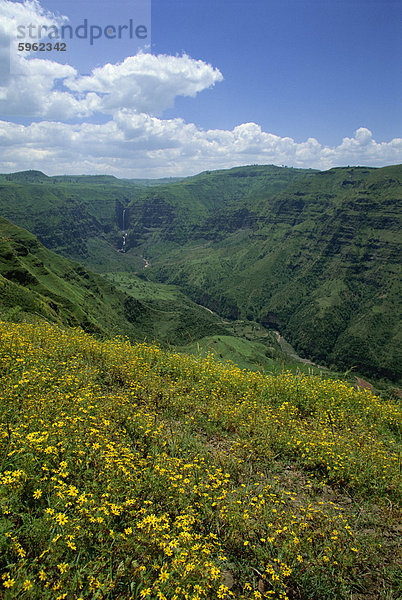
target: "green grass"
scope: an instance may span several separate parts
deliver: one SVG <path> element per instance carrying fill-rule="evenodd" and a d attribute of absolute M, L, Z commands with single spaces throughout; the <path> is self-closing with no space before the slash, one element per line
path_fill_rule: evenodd
<path fill-rule="evenodd" d="M 401 166 L 379 169 L 357 168 L 341 168 L 312 175 L 289 185 L 286 190 L 260 200 L 247 198 L 246 206 L 251 214 L 233 231 L 226 225 L 234 214 L 233 207 L 226 208 L 226 218 L 211 220 L 193 230 L 191 240 L 171 249 L 165 246 L 163 231 L 160 243 L 150 242 L 144 249 L 152 261 L 148 276 L 153 279 L 178 285 L 195 300 L 212 308 L 224 316 L 258 321 L 267 327 L 278 329 L 290 340 L 300 354 L 333 368 L 346 369 L 354 365 L 367 376 L 389 379 L 397 384 L 401 377 L 400 332 L 401 315 L 400 286 L 400 212 L 398 208 Z"/>
<path fill-rule="evenodd" d="M 171 285 L 160 284 L 136 277 L 133 277 L 132 273 L 124 272 L 110 273 L 105 273 L 105 277 L 114 283 L 119 288 L 131 294 L 140 300 L 153 301 L 165 301 L 179 305 L 184 301 L 189 301 L 177 286 Z"/>
<path fill-rule="evenodd" d="M 42 317 L 55 322 L 82 327 L 86 330 L 102 336 L 109 336 L 114 334 L 127 335 L 132 340 L 157 340 L 166 344 L 184 344 L 204 336 L 224 331 L 221 321 L 188 299 L 177 289 L 144 281 L 128 273 L 109 275 L 114 283 L 46 249 L 33 235 L 4 219 L 0 219 L 0 306 L 3 316 L 12 320 L 23 319 L 28 315 Z"/>
<path fill-rule="evenodd" d="M 203 348 L 207 339 L 221 335 L 227 337 L 229 343 L 219 344 L 218 357 L 225 361 L 230 360 L 248 368 L 271 367 L 272 355 L 278 360 L 280 356 L 267 342 L 270 334 L 257 324 L 240 322 L 236 323 L 225 322 L 217 316 L 188 299 L 179 288 L 143 280 L 128 272 L 107 273 L 109 281 L 79 265 L 57 255 L 44 248 L 34 236 L 3 219 L 0 223 L 0 310 L 3 318 L 12 321 L 37 320 L 43 318 L 48 321 L 81 327 L 102 337 L 114 334 L 128 335 L 132 340 L 157 340 L 166 346 L 177 346 L 184 352 L 198 352 L 197 340 Z"/>
<path fill-rule="evenodd" d="M 19 313 L 22 320 L 28 315 L 42 317 L 52 321 L 80 327 L 100 335 L 125 334 L 134 339 L 142 339 L 153 336 L 152 321 L 149 308 L 121 292 L 102 277 L 87 270 L 79 264 L 70 261 L 46 249 L 33 235 L 4 219 L 0 219 L 0 273 L 1 277 L 0 298 L 0 305 L 3 317 L 16 319 Z"/>
<path fill-rule="evenodd" d="M 248 340 L 228 335 L 217 335 L 215 336 L 205 337 L 182 348 L 178 348 L 179 350 L 205 358 L 209 354 L 213 356 L 215 360 L 225 362 L 229 361 L 243 369 L 259 370 L 264 371 L 271 371 L 278 366 L 278 361 L 273 359 L 273 356 L 277 357 L 273 347 L 271 353 L 266 345 L 258 342 L 252 342 Z"/>

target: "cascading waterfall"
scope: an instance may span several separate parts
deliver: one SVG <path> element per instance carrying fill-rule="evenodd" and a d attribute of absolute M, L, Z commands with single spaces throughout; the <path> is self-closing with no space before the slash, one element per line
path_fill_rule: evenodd
<path fill-rule="evenodd" d="M 125 230 L 125 219 L 126 209 L 123 209 L 122 214 L 122 229 L 123 233 L 122 240 L 122 250 L 124 253 L 125 249 L 127 233 Z"/>

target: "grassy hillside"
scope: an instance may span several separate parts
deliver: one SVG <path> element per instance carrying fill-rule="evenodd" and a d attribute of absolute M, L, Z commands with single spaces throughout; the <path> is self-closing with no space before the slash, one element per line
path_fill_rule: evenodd
<path fill-rule="evenodd" d="M 162 343 L 167 341 L 179 351 L 200 356 L 212 355 L 217 361 L 234 363 L 242 369 L 269 371 L 279 371 L 285 368 L 295 371 L 322 373 L 321 367 L 304 364 L 299 359 L 295 360 L 293 356 L 295 351 L 289 345 L 279 344 L 275 333 L 264 328 L 261 324 L 247 320 L 229 321 L 220 318 L 205 307 L 194 303 L 175 285 L 155 283 L 139 277 L 135 277 L 130 273 L 105 273 L 108 280 L 112 281 L 115 286 L 155 310 L 157 315 L 165 315 L 164 321 L 160 316 L 155 331 L 155 339 Z M 324 369 L 326 376 L 329 370 Z"/>
<path fill-rule="evenodd" d="M 121 235 L 118 228 L 117 215 L 121 214 L 123 205 L 141 188 L 128 184 L 124 186 L 115 178 L 107 178 L 106 182 L 99 177 L 94 177 L 92 183 L 85 180 L 91 178 L 84 178 L 85 183 L 72 181 L 61 181 L 57 178 L 48 178 L 40 182 L 28 182 L 20 177 L 24 175 L 17 174 L 19 179 L 13 180 L 11 175 L 5 176 L 8 180 L 0 181 L 0 210 L 2 215 L 17 225 L 31 231 L 46 247 L 72 259 L 90 266 L 99 261 L 112 271 L 123 267 L 126 271 L 132 270 L 129 262 L 124 255 L 118 256 L 117 249 L 121 247 Z"/>
<path fill-rule="evenodd" d="M 287 373 L 267 377 L 203 359 L 163 352 L 158 347 L 115 340 L 102 342 L 82 333 L 53 326 L 1 323 L 0 328 L 1 409 L 0 414 L 0 543 L 1 597 L 5 600 L 151 599 L 168 600 L 262 599 L 285 600 L 398 600 L 401 574 L 395 563 L 399 530 L 397 503 L 400 493 L 400 468 L 397 445 L 401 415 L 398 407 L 343 383 Z"/>
<path fill-rule="evenodd" d="M 15 226 L 5 219 L 0 219 L 0 272 L 1 278 L 0 299 L 3 315 L 16 317 L 18 313 L 43 316 L 50 320 L 74 326 L 80 326 L 90 331 L 106 335 L 113 332 L 133 336 L 145 336 L 144 325 L 150 316 L 149 311 L 146 306 L 126 296 L 99 275 L 90 272 L 80 265 L 72 262 L 48 250 L 31 234 L 25 230 Z"/>
<path fill-rule="evenodd" d="M 278 194 L 254 201 L 244 221 L 231 228 L 229 219 L 222 228 L 219 221 L 209 228 L 209 240 L 203 230 L 204 224 L 193 230 L 190 240 L 175 247 L 169 246 L 170 234 L 160 231 L 158 240 L 153 239 L 144 247 L 151 264 L 148 275 L 162 281 L 178 284 L 195 300 L 228 317 L 256 320 L 285 334 L 300 352 L 318 362 L 345 368 L 356 366 L 361 372 L 398 381 L 401 376 L 401 254 L 400 243 L 401 211 L 401 166 L 380 169 L 340 168 L 313 175 L 291 185 Z"/>
<path fill-rule="evenodd" d="M 272 166 L 242 168 L 203 174 L 185 179 L 180 183 L 151 184 L 146 180 L 122 180 L 109 176 L 65 176 L 49 177 L 37 171 L 29 171 L 0 176 L 0 214 L 16 224 L 33 232 L 46 247 L 101 272 L 120 270 L 130 272 L 143 266 L 141 251 L 138 258 L 135 254 L 135 249 L 140 248 L 162 228 L 165 237 L 175 242 L 186 239 L 194 227 L 219 206 L 235 202 L 263 188 L 270 193 L 286 187 L 291 181 L 305 176 L 309 171 L 298 169 L 283 169 Z M 122 249 L 122 229 L 127 230 L 126 251 L 134 249 L 134 259 L 116 251 Z M 127 211 L 123 224 L 123 210 Z"/>
<path fill-rule="evenodd" d="M 220 331 L 224 332 L 219 319 L 177 293 L 175 306 L 165 298 L 159 297 L 159 301 L 153 300 L 152 293 L 156 284 L 148 283 L 147 304 L 134 295 L 123 292 L 99 275 L 48 250 L 31 234 L 0 217 L 0 310 L 4 318 L 14 319 L 36 316 L 72 326 L 79 326 L 88 331 L 103 335 L 121 334 L 139 340 L 158 340 L 165 343 L 186 344 L 192 339 L 214 334 Z M 131 279 L 131 286 L 142 283 L 140 279 Z"/>
<path fill-rule="evenodd" d="M 81 327 L 85 330 L 103 336 L 118 334 L 127 336 L 132 340 L 157 340 L 160 344 L 177 347 L 180 351 L 201 354 L 210 350 L 222 361 L 233 360 L 243 368 L 254 368 L 273 369 L 284 362 L 292 368 L 292 361 L 283 356 L 273 337 L 259 325 L 224 322 L 216 315 L 191 301 L 176 286 L 153 283 L 126 273 L 108 274 L 108 280 L 48 250 L 31 234 L 0 217 L 0 314 L 3 319 L 16 321 L 45 319 L 52 322 Z"/>

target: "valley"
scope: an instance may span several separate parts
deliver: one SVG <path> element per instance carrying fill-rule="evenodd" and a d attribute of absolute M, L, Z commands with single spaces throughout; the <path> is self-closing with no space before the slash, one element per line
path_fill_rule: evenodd
<path fill-rule="evenodd" d="M 206 338 L 226 334 L 238 339 L 234 322 L 254 323 L 265 330 L 270 342 L 248 339 L 241 333 L 242 345 L 263 344 L 265 360 L 260 346 L 244 353 L 220 340 L 217 358 L 236 360 L 247 367 L 268 368 L 283 353 L 273 331 L 279 331 L 295 349 L 283 355 L 289 360 L 296 354 L 309 367 L 310 361 L 335 371 L 353 370 L 363 376 L 396 384 L 401 381 L 400 222 L 401 167 L 368 168 L 364 167 L 335 168 L 325 172 L 280 167 L 255 165 L 220 171 L 209 171 L 193 177 L 160 181 L 122 180 L 105 176 L 48 177 L 40 172 L 25 172 L 0 176 L 0 211 L 3 216 L 37 236 L 46 248 L 81 264 L 105 278 L 120 292 L 144 305 L 154 324 L 144 328 L 144 335 L 180 347 L 218 347 Z M 209 312 L 201 307 L 209 309 L 210 324 L 204 327 Z"/>

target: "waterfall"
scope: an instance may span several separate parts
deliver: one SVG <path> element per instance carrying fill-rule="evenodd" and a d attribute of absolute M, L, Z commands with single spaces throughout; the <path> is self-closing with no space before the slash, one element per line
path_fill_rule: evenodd
<path fill-rule="evenodd" d="M 125 229 L 126 229 L 126 218 L 125 220 L 126 209 L 123 209 L 122 212 L 122 247 L 120 251 L 123 252 L 125 252 L 126 241 L 127 233 Z"/>
<path fill-rule="evenodd" d="M 126 239 L 128 234 L 126 233 L 128 232 L 123 232 L 122 239 L 122 246 L 119 252 L 123 252 L 123 254 L 126 250 L 125 245 L 126 247 Z"/>

